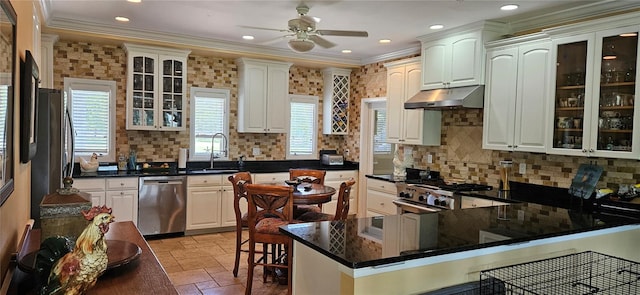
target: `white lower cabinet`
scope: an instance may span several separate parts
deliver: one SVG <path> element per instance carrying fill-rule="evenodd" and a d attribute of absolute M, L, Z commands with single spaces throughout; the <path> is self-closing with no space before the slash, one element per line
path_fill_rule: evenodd
<path fill-rule="evenodd" d="M 367 183 L 366 203 L 367 205 L 367 216 L 374 216 L 378 214 L 383 215 L 397 215 L 397 207 L 393 202 L 393 200 L 397 199 L 397 190 L 394 184 L 386 181 L 368 178 Z"/>
<path fill-rule="evenodd" d="M 99 206 L 106 205 L 105 180 L 104 178 L 88 178 L 84 179 L 74 179 L 73 187 L 79 190 L 84 193 L 88 193 L 90 196 L 90 201 L 92 202 L 92 206 Z"/>
<path fill-rule="evenodd" d="M 233 188 L 227 179 L 228 175 L 209 175 L 187 176 L 187 217 L 186 230 L 203 230 L 231 226 L 235 226 L 235 217 L 233 205 Z"/>
<path fill-rule="evenodd" d="M 98 178 L 76 179 L 73 186 L 81 191 L 89 194 L 92 202 L 92 206 L 100 206 L 105 205 L 112 209 L 112 213 L 116 221 L 132 221 L 137 225 L 138 199 L 138 177 L 116 177 L 114 178 Z"/>
<path fill-rule="evenodd" d="M 252 174 L 253 182 L 253 183 L 260 184 L 282 185 L 286 185 L 284 181 L 289 179 L 289 172 L 278 172 L 276 173 L 260 173 Z"/>
<path fill-rule="evenodd" d="M 335 214 L 337 206 L 337 201 L 341 184 L 352 178 L 357 181 L 352 187 L 349 200 L 349 215 L 356 214 L 357 212 L 357 199 L 358 193 L 357 189 L 358 183 L 358 170 L 345 170 L 343 171 L 327 171 L 325 178 L 325 185 L 330 186 L 336 189 L 336 194 L 332 197 L 332 201 L 329 202 L 322 205 L 322 212 L 329 214 Z"/>

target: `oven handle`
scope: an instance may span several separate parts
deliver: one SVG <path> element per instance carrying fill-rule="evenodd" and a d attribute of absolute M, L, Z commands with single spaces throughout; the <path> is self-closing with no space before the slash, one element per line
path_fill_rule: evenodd
<path fill-rule="evenodd" d="M 399 200 L 393 200 L 392 202 L 398 206 L 404 206 L 416 209 L 421 211 L 428 212 L 437 212 L 441 211 L 440 209 L 436 209 L 422 206 L 420 206 L 403 202 Z"/>

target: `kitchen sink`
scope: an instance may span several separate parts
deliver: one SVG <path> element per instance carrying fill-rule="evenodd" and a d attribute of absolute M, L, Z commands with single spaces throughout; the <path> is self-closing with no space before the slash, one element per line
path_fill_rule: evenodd
<path fill-rule="evenodd" d="M 237 169 L 227 169 L 209 168 L 205 168 L 203 169 L 196 169 L 190 170 L 189 169 L 188 174 L 227 174 L 239 172 L 239 170 Z"/>

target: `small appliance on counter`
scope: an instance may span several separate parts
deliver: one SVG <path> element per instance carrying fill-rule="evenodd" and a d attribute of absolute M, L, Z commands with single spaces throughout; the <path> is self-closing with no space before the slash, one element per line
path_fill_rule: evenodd
<path fill-rule="evenodd" d="M 321 161 L 323 165 L 327 165 L 331 166 L 338 165 L 344 165 L 344 156 L 340 155 L 337 154 L 336 150 L 321 150 L 320 153 L 321 157 Z"/>

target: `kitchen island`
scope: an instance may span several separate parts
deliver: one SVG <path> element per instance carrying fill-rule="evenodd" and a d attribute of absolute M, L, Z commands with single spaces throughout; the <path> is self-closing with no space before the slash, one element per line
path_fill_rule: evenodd
<path fill-rule="evenodd" d="M 468 209 L 443 211 L 418 215 L 412 214 L 367 218 L 350 219 L 343 222 L 322 222 L 284 226 L 280 230 L 294 239 L 294 258 L 293 286 L 295 294 L 407 294 L 423 292 L 479 279 L 479 274 L 481 270 L 583 251 L 591 250 L 640 262 L 640 253 L 634 250 L 640 241 L 640 226 L 636 220 L 604 216 L 594 213 L 530 203 L 516 203 L 509 205 Z"/>

